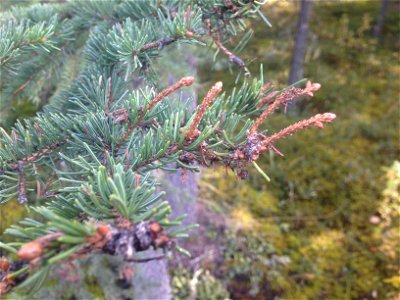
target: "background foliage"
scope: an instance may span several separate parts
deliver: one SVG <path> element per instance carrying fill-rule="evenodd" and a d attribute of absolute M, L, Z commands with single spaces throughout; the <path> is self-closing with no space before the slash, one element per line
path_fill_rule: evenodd
<path fill-rule="evenodd" d="M 372 38 L 371 30 L 379 10 L 379 1 L 325 1 L 314 4 L 305 62 L 305 76 L 322 84 L 321 90 L 312 100 L 299 102 L 298 114 L 287 116 L 277 114 L 264 123 L 272 130 L 321 110 L 335 111 L 339 121 L 325 131 L 310 131 L 291 137 L 290 143 L 281 142 L 277 147 L 286 157 L 278 159 L 272 155 L 260 164 L 272 181 L 268 182 L 254 172 L 248 182 L 239 182 L 232 176 L 227 176 L 224 170 L 209 173 L 202 182 L 205 202 L 221 214 L 227 215 L 226 230 L 236 232 L 237 236 L 225 238 L 222 268 L 214 271 L 236 297 L 273 299 L 276 295 L 286 299 L 397 299 L 400 290 L 399 256 L 400 242 L 398 236 L 399 206 L 398 163 L 393 161 L 399 158 L 399 39 L 399 7 L 393 2 L 387 16 L 382 44 Z M 273 26 L 269 31 L 260 24 L 255 24 L 256 30 L 247 50 L 242 55 L 255 58 L 255 66 L 259 60 L 264 63 L 265 77 L 284 83 L 288 76 L 297 10 L 292 1 L 280 1 L 265 6 Z M 214 72 L 202 72 L 204 80 L 208 82 L 223 76 L 233 79 L 224 65 L 217 65 Z M 224 199 L 216 204 L 213 199 Z M 221 238 L 217 233 L 214 241 Z"/>

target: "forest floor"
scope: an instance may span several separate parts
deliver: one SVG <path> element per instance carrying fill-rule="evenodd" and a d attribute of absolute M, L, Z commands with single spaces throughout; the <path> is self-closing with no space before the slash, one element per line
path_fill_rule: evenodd
<path fill-rule="evenodd" d="M 266 128 L 273 132 L 287 125 L 315 114 L 327 111 L 336 113 L 338 117 L 334 124 L 322 130 L 311 129 L 288 138 L 276 145 L 286 157 L 267 156 L 260 165 L 270 178 L 269 183 L 253 169 L 247 182 L 240 181 L 232 174 L 219 169 L 208 172 L 202 177 L 199 221 L 204 229 L 195 235 L 198 242 L 191 240 L 194 259 L 174 270 L 175 293 L 183 299 L 186 293 L 197 293 L 198 299 L 207 290 L 213 290 L 215 295 L 224 295 L 227 290 L 234 299 L 272 299 L 276 296 L 286 299 L 397 299 L 400 290 L 399 255 L 400 243 L 398 239 L 400 170 L 397 161 L 399 157 L 399 80 L 400 76 L 399 53 L 399 5 L 393 2 L 386 19 L 382 41 L 378 41 L 370 35 L 379 9 L 379 1 L 327 2 L 314 4 L 305 61 L 305 77 L 322 84 L 322 88 L 313 99 L 302 99 L 297 106 L 294 114 L 277 113 L 265 123 Z M 273 80 L 281 89 L 287 81 L 293 44 L 293 35 L 297 17 L 294 8 L 284 0 L 265 6 L 265 12 L 274 26 L 270 29 L 259 21 L 255 25 L 255 32 L 247 50 L 239 55 L 252 62 L 249 67 L 253 75 L 260 72 L 254 66 L 264 63 L 264 78 Z M 229 73 L 228 63 L 219 63 L 214 66 L 204 65 L 199 72 L 206 88 L 216 81 L 234 82 L 236 75 Z"/>

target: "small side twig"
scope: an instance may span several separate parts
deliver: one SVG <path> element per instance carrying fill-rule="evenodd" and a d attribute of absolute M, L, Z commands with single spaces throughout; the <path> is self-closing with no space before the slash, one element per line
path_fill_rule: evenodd
<path fill-rule="evenodd" d="M 318 114 L 313 117 L 296 123 L 285 128 L 271 136 L 267 137 L 259 133 L 248 135 L 247 140 L 245 144 L 237 148 L 230 158 L 230 165 L 236 168 L 242 168 L 246 166 L 248 162 L 253 162 L 257 160 L 261 154 L 265 152 L 269 149 L 281 156 L 284 155 L 272 144 L 280 139 L 284 138 L 300 130 L 311 126 L 315 126 L 322 129 L 324 123 L 331 123 L 336 117 L 336 115 L 332 113 L 325 113 L 323 114 Z"/>
<path fill-rule="evenodd" d="M 270 115 L 281 105 L 286 105 L 290 102 L 294 100 L 298 97 L 302 95 L 307 95 L 312 97 L 314 92 L 319 90 L 321 86 L 319 83 L 311 83 L 311 81 L 308 81 L 305 88 L 303 89 L 295 87 L 290 88 L 285 91 L 278 96 L 272 103 L 256 120 L 254 124 L 250 130 L 248 134 L 251 135 L 255 134 L 257 130 L 266 118 Z M 261 106 L 272 100 L 271 99 L 275 96 L 277 92 L 272 92 L 271 95 L 268 95 L 261 100 Z"/>
<path fill-rule="evenodd" d="M 190 141 L 194 138 L 199 135 L 198 127 L 207 109 L 213 102 L 217 96 L 221 93 L 223 84 L 221 83 L 223 82 L 217 82 L 209 91 L 203 101 L 198 108 L 195 114 L 193 121 L 190 126 L 185 136 L 186 141 Z"/>
<path fill-rule="evenodd" d="M 44 252 L 45 248 L 49 245 L 49 243 L 56 240 L 65 234 L 58 232 L 54 232 L 49 234 L 45 235 L 23 245 L 19 250 L 17 254 L 17 255 L 21 260 L 28 261 L 32 261 L 36 259 L 41 256 Z"/>
<path fill-rule="evenodd" d="M 140 50 L 140 52 L 142 52 L 151 49 L 157 48 L 161 48 L 170 44 L 177 40 L 176 39 L 171 37 L 169 38 L 165 38 L 152 42 L 149 43 L 143 46 Z"/>
<path fill-rule="evenodd" d="M 165 255 L 159 255 L 161 256 L 157 256 L 148 258 L 136 259 L 132 259 L 126 260 L 127 262 L 144 263 L 151 261 L 157 260 L 161 260 L 165 258 Z"/>
<path fill-rule="evenodd" d="M 125 141 L 130 135 L 132 132 L 137 126 L 136 124 L 131 124 L 133 123 L 129 124 L 128 128 L 121 138 L 117 143 L 116 147 L 117 151 L 118 151 L 118 150 Z"/>
<path fill-rule="evenodd" d="M 105 111 L 106 119 L 108 119 L 109 113 L 109 108 L 111 100 L 111 77 L 109 77 L 107 81 L 107 96 L 104 111 Z"/>
<path fill-rule="evenodd" d="M 194 77 L 190 76 L 182 78 L 177 82 L 156 95 L 150 102 L 146 108 L 139 113 L 136 124 L 129 123 L 128 128 L 119 141 L 117 142 L 116 149 L 119 149 L 123 143 L 130 135 L 135 128 L 140 125 L 143 117 L 144 111 L 149 111 L 159 102 L 164 98 L 180 88 L 184 86 L 188 86 L 192 85 L 194 81 Z M 128 118 L 127 112 L 122 110 L 118 113 L 114 112 L 118 116 L 115 122 L 121 123 L 127 120 Z"/>
<path fill-rule="evenodd" d="M 67 137 L 63 137 L 61 140 L 51 145 L 49 145 L 36 152 L 35 152 L 30 155 L 20 159 L 18 162 L 10 162 L 10 167 L 14 169 L 18 169 L 19 162 L 21 162 L 25 164 L 28 163 L 33 162 L 42 156 L 51 151 L 56 149 L 66 143 L 68 139 Z"/>
<path fill-rule="evenodd" d="M 159 48 L 159 49 L 171 44 L 177 41 L 180 37 L 179 36 L 177 37 L 169 37 L 160 39 L 149 43 L 144 45 L 141 49 L 133 52 L 132 54 L 135 55 L 146 51 L 152 49 Z M 195 33 L 190 30 L 186 30 L 185 37 L 188 38 L 192 38 L 194 34 Z"/>
<path fill-rule="evenodd" d="M 36 76 L 36 73 L 35 73 L 33 74 L 29 77 L 27 81 L 26 81 L 21 85 L 13 92 L 13 96 L 14 96 L 19 93 L 28 86 L 28 85 L 32 80 L 35 74 Z"/>
<path fill-rule="evenodd" d="M 225 56 L 227 56 L 230 62 L 236 65 L 240 68 L 244 70 L 246 74 L 250 74 L 244 62 L 240 57 L 236 55 L 224 46 L 221 41 L 219 36 L 215 33 L 211 26 L 210 19 L 205 19 L 204 22 L 206 26 L 209 30 L 210 34 L 214 41 L 217 46 Z"/>
<path fill-rule="evenodd" d="M 190 76 L 189 76 L 181 78 L 178 82 L 177 82 L 169 87 L 163 90 L 163 91 L 156 95 L 156 97 L 151 100 L 146 110 L 150 110 L 159 102 L 164 98 L 183 86 L 188 86 L 192 85 L 194 81 L 194 77 Z"/>
<path fill-rule="evenodd" d="M 278 140 L 288 136 L 300 130 L 311 126 L 315 126 L 319 128 L 323 128 L 323 124 L 332 122 L 336 117 L 336 115 L 332 113 L 326 113 L 322 114 L 318 114 L 310 118 L 296 123 L 285 128 L 271 136 L 265 138 L 262 142 L 262 144 L 268 146 Z"/>

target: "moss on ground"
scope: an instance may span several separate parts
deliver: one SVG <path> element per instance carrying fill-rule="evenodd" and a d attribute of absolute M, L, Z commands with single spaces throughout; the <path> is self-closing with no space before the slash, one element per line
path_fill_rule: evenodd
<path fill-rule="evenodd" d="M 230 291 L 236 295 L 251 297 L 279 296 L 283 299 L 393 299 L 399 291 L 398 257 L 399 241 L 393 240 L 394 225 L 382 227 L 382 204 L 386 198 L 384 190 L 388 179 L 384 167 L 389 166 L 399 157 L 399 80 L 400 76 L 398 35 L 399 31 L 399 7 L 393 2 L 385 23 L 383 40 L 380 44 L 370 35 L 379 9 L 379 1 L 355 1 L 351 2 L 324 2 L 315 4 L 310 27 L 311 32 L 306 54 L 305 77 L 322 84 L 322 88 L 313 99 L 303 101 L 297 107 L 298 113 L 290 116 L 277 113 L 265 122 L 265 127 L 272 133 L 296 121 L 324 111 L 336 112 L 338 119 L 323 130 L 311 129 L 283 140 L 275 145 L 286 157 L 267 156 L 260 164 L 272 181 L 268 183 L 253 170 L 248 182 L 239 182 L 231 175 L 226 176 L 224 170 L 205 176 L 206 185 L 201 189 L 208 199 L 221 199 L 224 215 L 233 216 L 231 228 L 240 230 L 236 240 L 246 239 L 244 247 L 251 247 L 250 241 L 261 236 L 274 250 L 274 254 L 288 257 L 291 262 L 274 272 L 261 270 L 259 276 L 260 286 L 269 287 L 252 294 L 251 272 L 241 274 L 240 281 L 249 283 L 248 289 L 237 291 L 232 283 Z M 293 10 L 283 2 L 265 11 L 275 26 L 270 30 L 261 24 L 257 28 L 252 47 L 241 56 L 257 58 L 256 62 L 264 62 L 264 77 L 286 83 L 293 43 L 291 37 L 296 19 Z M 204 74 L 204 81 L 209 82 L 233 77 L 221 66 L 218 71 Z M 224 276 L 238 269 L 227 258 Z M 241 255 L 243 260 L 254 255 L 250 249 Z M 249 260 L 250 269 L 258 268 L 253 261 Z M 271 254 L 266 252 L 264 259 L 271 259 Z M 256 75 L 258 71 L 249 65 Z M 393 197 L 398 200 L 398 193 Z"/>

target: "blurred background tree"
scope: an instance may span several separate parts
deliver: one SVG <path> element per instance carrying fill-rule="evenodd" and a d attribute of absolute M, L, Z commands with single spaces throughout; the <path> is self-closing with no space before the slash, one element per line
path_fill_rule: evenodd
<path fill-rule="evenodd" d="M 295 42 L 293 50 L 292 59 L 289 77 L 289 84 L 292 84 L 302 79 L 303 77 L 303 71 L 304 57 L 307 44 L 308 26 L 309 20 L 311 13 L 313 1 L 309 0 L 303 0 L 299 2 L 300 4 L 299 14 L 296 29 Z"/>
<path fill-rule="evenodd" d="M 384 21 L 386 16 L 387 11 L 389 2 L 389 0 L 381 0 L 381 8 L 379 14 L 377 18 L 376 24 L 373 29 L 373 34 L 376 38 L 380 39 L 382 35 L 382 30 L 384 25 Z"/>

